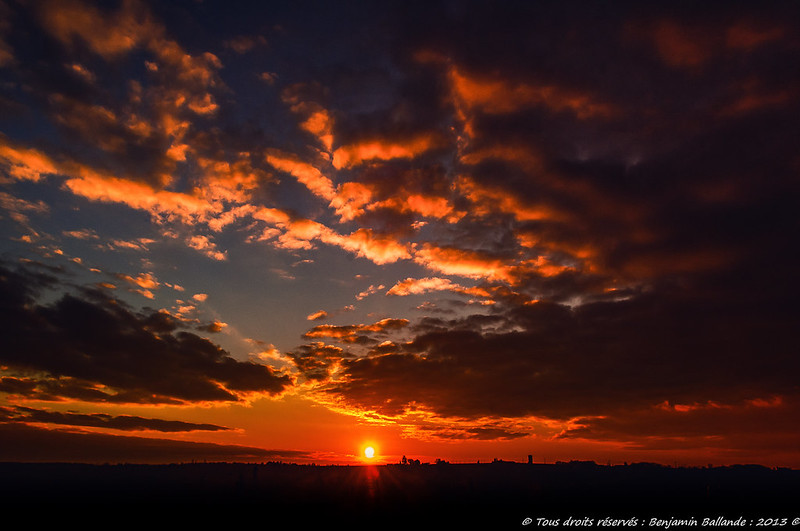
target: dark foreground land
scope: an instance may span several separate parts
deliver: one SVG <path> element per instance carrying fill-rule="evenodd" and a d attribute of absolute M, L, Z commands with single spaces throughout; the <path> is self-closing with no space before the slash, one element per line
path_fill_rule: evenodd
<path fill-rule="evenodd" d="M 714 519 L 717 525 L 743 517 L 754 527 L 759 518 L 787 518 L 789 523 L 781 528 L 800 529 L 791 522 L 800 516 L 800 471 L 750 466 L 703 468 L 672 468 L 655 465 L 599 466 L 589 462 L 546 465 L 499 462 L 488 464 L 388 465 L 376 466 L 313 466 L 276 463 L 258 464 L 214 463 L 167 465 L 112 465 L 0 463 L 0 506 L 8 510 L 23 511 L 38 523 L 75 521 L 114 527 L 124 524 L 153 525 L 244 525 L 258 529 L 526 529 L 545 527 L 541 518 L 558 519 L 559 528 L 566 527 L 568 517 L 598 529 L 606 518 L 618 528 L 634 523 L 638 529 L 667 528 L 652 524 L 654 518 L 666 522 L 678 519 Z"/>

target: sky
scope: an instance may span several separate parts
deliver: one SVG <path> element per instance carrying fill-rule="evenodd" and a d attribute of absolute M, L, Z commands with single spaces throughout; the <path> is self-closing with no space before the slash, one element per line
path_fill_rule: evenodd
<path fill-rule="evenodd" d="M 800 467 L 798 259 L 800 195 L 800 6 L 795 2 L 289 2 L 0 0 L 0 439 L 0 461 L 175 462 L 202 460 L 362 464 L 366 445 L 376 448 L 372 462 L 391 463 L 410 458 L 456 462 L 584 460 L 692 465 L 745 463 Z"/>

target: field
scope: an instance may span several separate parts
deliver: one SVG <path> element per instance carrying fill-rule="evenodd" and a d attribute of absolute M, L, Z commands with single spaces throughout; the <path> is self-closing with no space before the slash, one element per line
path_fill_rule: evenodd
<path fill-rule="evenodd" d="M 0 464 L 1 494 L 4 505 L 35 514 L 39 520 L 121 523 L 191 525 L 256 525 L 258 529 L 292 526 L 301 529 L 337 527 L 375 529 L 519 529 L 527 517 L 531 527 L 543 527 L 545 523 L 599 525 L 604 519 L 619 526 L 635 522 L 637 527 L 654 528 L 653 520 L 707 518 L 728 520 L 785 517 L 790 521 L 800 515 L 800 471 L 750 466 L 699 468 L 673 468 L 650 464 L 603 466 L 581 461 L 548 465 L 498 462 L 482 464 L 442 464 L 359 466 L 318 466 L 283 464 L 201 463 L 166 465 Z"/>

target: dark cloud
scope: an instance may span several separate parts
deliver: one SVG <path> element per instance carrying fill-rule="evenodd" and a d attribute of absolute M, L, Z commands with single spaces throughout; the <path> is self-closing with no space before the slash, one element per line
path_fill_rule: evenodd
<path fill-rule="evenodd" d="M 271 450 L 244 446 L 215 444 L 90 433 L 81 433 L 32 427 L 21 424 L 0 424 L 0 430 L 4 443 L 0 449 L 0 461 L 51 462 L 55 461 L 68 462 L 102 463 L 115 462 L 168 463 L 196 461 L 257 461 L 301 458 L 307 456 L 304 452 L 288 450 Z"/>
<path fill-rule="evenodd" d="M 562 432 L 558 437 L 566 439 L 587 439 L 611 441 L 624 441 L 629 444 L 644 448 L 684 448 L 688 447 L 749 448 L 770 447 L 786 450 L 798 436 L 798 429 L 793 419 L 797 418 L 799 397 L 796 393 L 788 396 L 728 403 L 707 402 L 703 403 L 677 404 L 664 403 L 643 409 L 619 409 L 603 417 L 576 419 L 576 426 Z"/>
<path fill-rule="evenodd" d="M 0 414 L 6 421 L 24 423 L 38 423 L 105 428 L 127 431 L 135 431 L 150 430 L 164 432 L 214 431 L 228 430 L 229 428 L 212 424 L 198 423 L 125 415 L 112 415 L 97 413 L 87 414 L 36 409 L 19 406 L 6 408 L 0 408 Z"/>
<path fill-rule="evenodd" d="M 25 391 L 23 396 L 76 398 L 95 401 L 159 403 L 164 402 L 238 400 L 247 392 L 278 394 L 292 385 L 291 379 L 263 365 L 236 360 L 211 341 L 179 329 L 177 321 L 161 312 L 138 313 L 102 292 L 85 290 L 84 295 L 91 293 L 91 297 L 66 294 L 51 304 L 37 304 L 29 281 L 30 273 L 10 271 L 4 267 L 0 273 L 0 289 L 9 294 L 2 302 L 2 330 L 7 340 L 1 358 L 10 376 L 3 386 Z"/>
<path fill-rule="evenodd" d="M 657 404 L 736 403 L 774 396 L 796 396 L 796 385 L 791 376 L 798 368 L 790 323 L 797 319 L 796 310 L 772 305 L 697 298 L 691 291 L 672 286 L 625 300 L 595 303 L 574 307 L 544 303 L 511 309 L 504 315 L 506 330 L 497 327 L 482 333 L 472 318 L 456 323 L 430 319 L 410 344 L 390 354 L 342 361 L 343 378 L 324 389 L 356 406 L 394 415 L 421 408 L 445 417 L 462 418 L 533 416 L 564 420 L 576 417 L 612 415 L 622 407 L 646 409 Z"/>
<path fill-rule="evenodd" d="M 353 358 L 355 356 L 339 347 L 319 342 L 300 346 L 287 354 L 304 377 L 310 380 L 322 381 L 328 379 L 332 370 L 336 368 L 343 359 Z"/>

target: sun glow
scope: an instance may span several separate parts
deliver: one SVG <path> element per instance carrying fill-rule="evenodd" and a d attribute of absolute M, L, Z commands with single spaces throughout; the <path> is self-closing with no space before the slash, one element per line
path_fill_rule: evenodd
<path fill-rule="evenodd" d="M 365 448 L 364 452 L 364 456 L 368 459 L 372 459 L 375 455 L 375 451 L 373 447 L 370 446 Z"/>

